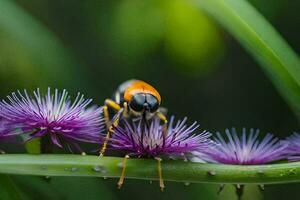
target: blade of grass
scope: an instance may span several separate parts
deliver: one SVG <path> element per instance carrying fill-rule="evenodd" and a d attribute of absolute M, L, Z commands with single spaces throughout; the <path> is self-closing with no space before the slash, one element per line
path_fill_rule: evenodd
<path fill-rule="evenodd" d="M 163 161 L 163 173 L 164 179 L 168 181 L 189 182 L 229 183 L 239 184 L 247 183 L 266 184 L 281 183 L 300 182 L 300 162 L 250 166 L 242 166 L 215 164 L 204 164 L 179 161 Z M 0 155 L 0 173 L 49 176 L 76 176 L 99 177 L 119 177 L 121 173 L 123 158 L 113 157 L 106 157 L 100 158 L 96 156 L 66 155 L 38 155 L 10 154 L 10 155 Z M 134 179 L 154 180 L 158 180 L 157 169 L 157 161 L 149 159 L 131 159 L 127 161 L 126 177 Z"/>
<path fill-rule="evenodd" d="M 265 18 L 252 6 L 248 2 L 244 0 L 190 0 L 191 3 L 207 13 L 220 24 L 238 40 L 241 44 L 257 61 L 268 76 L 284 99 L 286 100 L 296 115 L 300 118 L 300 61 L 298 56 Z"/>
<path fill-rule="evenodd" d="M 36 63 L 35 69 L 42 68 L 42 74 L 36 74 L 39 76 L 46 76 L 53 84 L 74 85 L 74 84 L 80 88 L 84 88 L 86 81 L 82 77 L 85 67 L 67 50 L 59 39 L 48 28 L 13 1 L 7 0 L 0 0 L 0 31 L 5 34 L 5 37 L 16 41 L 21 44 L 22 48 L 26 49 L 26 55 L 28 54 L 33 63 Z M 79 81 L 73 81 L 75 80 L 81 80 Z"/>

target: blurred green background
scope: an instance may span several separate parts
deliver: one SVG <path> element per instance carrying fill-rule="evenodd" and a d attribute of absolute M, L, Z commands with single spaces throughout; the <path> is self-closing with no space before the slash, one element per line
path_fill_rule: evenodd
<path fill-rule="evenodd" d="M 127 79 L 136 78 L 147 81 L 159 90 L 163 99 L 162 105 L 168 108 L 169 114 L 181 117 L 188 116 L 191 122 L 196 119 L 201 124 L 201 128 L 215 132 L 234 126 L 239 129 L 243 127 L 258 128 L 263 132 L 271 132 L 282 138 L 299 129 L 299 124 L 295 116 L 258 65 L 234 39 L 207 16 L 182 0 L 150 0 L 146 1 L 136 0 L 97 1 L 37 0 L 0 0 L 0 94 L 3 98 L 12 91 L 25 88 L 29 90 L 39 87 L 44 89 L 49 86 L 53 88 L 66 88 L 73 95 L 79 91 L 94 99 L 94 103 L 101 105 L 106 97 L 111 97 L 117 86 Z M 116 179 L 82 178 L 52 178 L 48 180 L 39 177 L 21 176 L 11 176 L 12 180 L 24 199 L 166 199 L 235 199 L 233 187 L 228 185 L 221 194 L 217 195 L 218 186 L 206 184 L 187 184 L 166 182 L 167 187 L 164 193 L 159 191 L 158 183 L 152 182 L 128 180 L 121 190 L 116 189 Z M 251 0 L 250 2 L 264 15 L 287 41 L 296 52 L 300 52 L 300 1 L 269 0 Z M 300 195 L 299 184 L 267 186 L 262 194 L 256 187 L 246 187 L 245 199 L 294 199 Z M 14 198 L 2 188 L 0 192 L 0 199 L 9 199 Z"/>

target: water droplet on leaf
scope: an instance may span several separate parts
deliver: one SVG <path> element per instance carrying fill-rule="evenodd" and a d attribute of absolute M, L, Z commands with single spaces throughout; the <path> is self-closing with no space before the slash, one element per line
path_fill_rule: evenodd
<path fill-rule="evenodd" d="M 117 165 L 118 167 L 122 169 L 123 167 L 123 163 L 121 162 L 120 161 Z"/>
<path fill-rule="evenodd" d="M 75 172 L 79 170 L 77 169 L 79 168 L 73 167 L 71 168 L 71 172 Z"/>
<path fill-rule="evenodd" d="M 97 165 L 92 168 L 94 172 L 98 172 L 107 173 L 107 171 L 103 166 Z"/>
<path fill-rule="evenodd" d="M 207 171 L 208 175 L 215 176 L 216 174 L 216 172 L 214 171 L 208 171 L 208 173 Z"/>

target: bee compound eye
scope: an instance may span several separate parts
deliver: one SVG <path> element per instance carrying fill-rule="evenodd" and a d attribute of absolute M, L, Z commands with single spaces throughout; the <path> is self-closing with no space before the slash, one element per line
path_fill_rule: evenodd
<path fill-rule="evenodd" d="M 154 112 L 158 110 L 159 106 L 159 103 L 156 97 L 150 94 L 149 93 L 146 97 L 147 102 L 150 112 Z"/>
<path fill-rule="evenodd" d="M 133 96 L 129 103 L 129 107 L 133 110 L 137 112 L 139 112 L 143 111 L 145 102 L 146 102 L 146 98 L 145 95 L 141 94 L 137 94 L 133 95 Z"/>

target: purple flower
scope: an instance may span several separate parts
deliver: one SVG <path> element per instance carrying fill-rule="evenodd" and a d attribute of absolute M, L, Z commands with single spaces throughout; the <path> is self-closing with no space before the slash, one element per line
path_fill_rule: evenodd
<path fill-rule="evenodd" d="M 62 147 L 62 142 L 73 142 L 78 141 L 94 143 L 99 143 L 100 133 L 103 129 L 102 108 L 93 107 L 87 108 L 91 101 L 90 99 L 86 99 L 79 93 L 73 102 L 71 102 L 70 97 L 64 89 L 61 94 L 57 89 L 52 95 L 49 87 L 46 96 L 41 96 L 39 89 L 36 90 L 33 97 L 29 96 L 25 89 L 23 95 L 21 92 L 13 93 L 7 97 L 9 101 L 3 100 L 0 103 L 0 117 L 4 120 L 5 124 L 0 134 L 3 135 L 12 134 L 17 130 L 21 131 L 24 133 L 30 133 L 29 139 L 47 136 L 53 144 Z"/>
<path fill-rule="evenodd" d="M 291 161 L 300 161 L 300 135 L 299 133 L 295 133 L 285 139 L 285 141 L 287 144 L 288 145 L 287 150 L 288 159 Z"/>
<path fill-rule="evenodd" d="M 226 142 L 223 137 L 218 131 L 216 139 L 214 138 L 215 142 L 220 144 L 212 148 L 207 150 L 206 153 L 213 161 L 220 163 L 242 165 L 248 165 L 263 164 L 282 159 L 285 157 L 284 155 L 287 145 L 280 141 L 271 134 L 268 133 L 262 140 L 261 143 L 258 139 L 259 134 L 259 130 L 250 129 L 249 135 L 248 136 L 245 129 L 243 129 L 241 137 L 238 137 L 236 130 L 233 128 L 231 132 L 227 129 L 225 130 L 227 138 Z"/>
<path fill-rule="evenodd" d="M 111 145 L 113 149 L 123 150 L 132 155 L 143 157 L 153 157 L 166 155 L 171 156 L 181 156 L 186 155 L 195 151 L 200 151 L 209 147 L 215 143 L 208 138 L 212 135 L 205 131 L 200 134 L 196 134 L 195 131 L 199 126 L 196 122 L 189 126 L 186 125 L 187 118 L 184 118 L 181 122 L 180 120 L 176 122 L 175 126 L 173 126 L 174 122 L 174 117 L 171 117 L 169 125 L 165 136 L 163 136 L 164 131 L 164 126 L 161 124 L 159 119 L 155 119 L 150 123 L 149 127 L 145 126 L 142 120 L 130 124 L 128 120 L 124 120 L 124 127 L 118 126 L 115 131 L 111 140 Z"/>
<path fill-rule="evenodd" d="M 13 130 L 13 126 L 6 120 L 2 118 L 0 118 L 0 139 L 1 143 L 3 141 L 7 141 L 13 139 L 13 137 L 22 133 L 22 132 L 17 130 L 11 131 Z"/>

